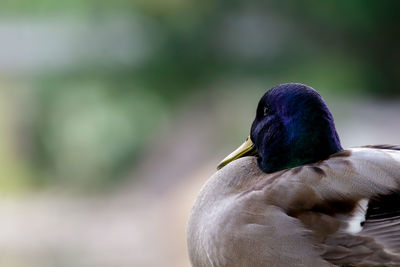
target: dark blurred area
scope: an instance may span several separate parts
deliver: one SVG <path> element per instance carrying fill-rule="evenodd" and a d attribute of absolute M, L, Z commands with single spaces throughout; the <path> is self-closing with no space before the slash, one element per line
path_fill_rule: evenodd
<path fill-rule="evenodd" d="M 6 236 L 0 243 L 3 264 L 10 266 L 188 266 L 184 237 L 187 214 L 201 185 L 214 171 L 219 160 L 247 136 L 258 99 L 269 88 L 283 82 L 301 82 L 316 88 L 327 101 L 335 117 L 344 145 L 349 146 L 371 143 L 399 143 L 400 51 L 400 2 L 364 0 L 342 1 L 270 1 L 120 0 L 21 1 L 1 0 L 0 8 L 0 190 L 4 196 L 0 205 L 0 227 Z"/>

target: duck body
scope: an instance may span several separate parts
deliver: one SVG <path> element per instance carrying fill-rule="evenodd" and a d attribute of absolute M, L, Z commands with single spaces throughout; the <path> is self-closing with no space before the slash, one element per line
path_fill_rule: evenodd
<path fill-rule="evenodd" d="M 400 188 L 400 160 L 400 147 L 384 149 L 361 147 L 338 152 L 322 162 L 284 170 L 270 174 L 263 173 L 258 166 L 257 157 L 245 157 L 234 161 L 213 175 L 203 187 L 192 210 L 187 230 L 189 251 L 192 265 L 197 267 L 220 266 L 329 266 L 340 265 L 365 266 L 400 266 L 400 257 L 394 253 L 400 251 L 400 218 L 386 218 L 387 226 L 382 227 L 382 221 L 366 218 L 367 208 L 366 204 L 378 195 L 389 195 Z"/>
<path fill-rule="evenodd" d="M 385 145 L 360 147 L 343 150 L 330 111 L 321 96 L 313 88 L 300 84 L 283 84 L 269 90 L 260 100 L 249 136 L 245 143 L 220 163 L 219 169 L 202 188 L 191 212 L 187 228 L 187 240 L 190 259 L 193 267 L 224 266 L 234 267 L 281 266 L 400 266 L 400 187 L 400 146 Z"/>

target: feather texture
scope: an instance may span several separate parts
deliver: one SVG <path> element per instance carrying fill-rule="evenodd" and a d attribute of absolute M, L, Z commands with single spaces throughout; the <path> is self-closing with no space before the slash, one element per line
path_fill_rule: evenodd
<path fill-rule="evenodd" d="M 232 162 L 212 176 L 202 189 L 191 213 L 187 231 L 189 253 L 193 266 L 328 266 L 337 265 L 370 266 L 377 265 L 400 266 L 400 257 L 394 253 L 400 252 L 400 216 L 399 201 L 386 210 L 388 202 L 400 199 L 396 192 L 400 192 L 400 154 L 399 147 L 393 146 L 383 147 L 361 147 L 344 150 L 332 155 L 327 159 L 314 163 L 267 174 L 258 169 L 256 157 L 245 157 Z"/>

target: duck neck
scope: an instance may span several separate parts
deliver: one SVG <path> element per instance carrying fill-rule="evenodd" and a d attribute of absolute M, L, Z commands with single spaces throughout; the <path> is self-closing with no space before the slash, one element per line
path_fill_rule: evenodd
<path fill-rule="evenodd" d="M 318 120 L 308 123 L 291 123 L 285 127 L 286 131 L 279 136 L 275 142 L 270 142 L 268 147 L 261 150 L 259 161 L 259 166 L 264 172 L 271 173 L 281 170 L 295 167 L 320 161 L 339 151 L 343 150 L 339 138 L 332 120 L 322 121 L 324 123 L 318 123 Z"/>

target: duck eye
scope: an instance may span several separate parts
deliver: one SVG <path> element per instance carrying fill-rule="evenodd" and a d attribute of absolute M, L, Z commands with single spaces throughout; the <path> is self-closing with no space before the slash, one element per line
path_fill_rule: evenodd
<path fill-rule="evenodd" d="M 267 116 L 269 114 L 270 110 L 268 107 L 264 107 L 263 114 L 265 116 Z"/>

